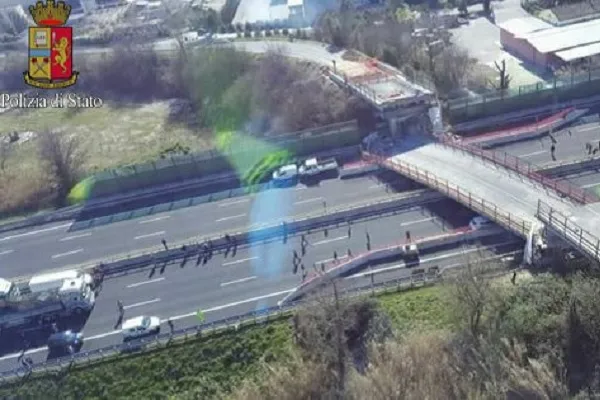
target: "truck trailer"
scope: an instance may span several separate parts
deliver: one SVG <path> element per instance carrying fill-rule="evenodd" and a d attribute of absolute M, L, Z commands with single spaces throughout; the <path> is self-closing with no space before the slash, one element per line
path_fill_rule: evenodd
<path fill-rule="evenodd" d="M 92 289 L 93 281 L 91 274 L 74 270 L 37 275 L 24 282 L 13 282 L 0 278 L 0 334 L 10 331 L 22 331 L 34 328 L 47 326 L 62 318 L 82 317 L 91 312 L 95 303 L 95 293 Z"/>

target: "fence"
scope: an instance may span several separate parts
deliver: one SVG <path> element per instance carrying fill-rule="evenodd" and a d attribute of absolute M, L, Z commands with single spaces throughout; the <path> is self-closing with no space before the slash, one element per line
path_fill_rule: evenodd
<path fill-rule="evenodd" d="M 228 160 L 232 158 L 244 159 L 261 158 L 264 154 L 264 146 L 249 148 L 252 144 L 246 143 L 237 143 L 235 148 L 225 152 L 210 150 L 194 154 L 166 157 L 162 159 L 146 163 L 122 167 L 98 173 L 94 177 L 94 183 L 91 198 L 101 197 L 143 188 L 191 179 L 220 172 L 231 170 L 232 168 Z M 361 137 L 357 121 L 349 121 L 319 128 L 297 132 L 268 139 L 269 143 L 279 148 L 288 150 L 298 157 L 335 148 L 350 146 L 360 144 Z"/>
<path fill-rule="evenodd" d="M 579 73 L 571 72 L 570 76 L 556 77 L 549 81 L 540 82 L 536 84 L 519 86 L 513 89 L 498 91 L 474 97 L 467 97 L 445 101 L 444 107 L 445 115 L 447 115 L 455 122 L 467 120 L 474 118 L 502 114 L 550 102 L 556 103 L 596 95 L 600 90 L 600 69 Z"/>
<path fill-rule="evenodd" d="M 371 160 L 389 169 L 395 170 L 403 175 L 432 188 L 437 190 L 460 203 L 481 214 L 489 217 L 500 225 L 522 237 L 527 237 L 531 227 L 531 223 L 498 208 L 495 204 L 486 201 L 457 186 L 451 184 L 446 180 L 440 179 L 427 171 L 422 171 L 418 168 L 407 163 L 363 152 L 363 156 L 368 160 Z"/>
<path fill-rule="evenodd" d="M 551 189 L 560 194 L 582 204 L 592 203 L 598 201 L 598 196 L 572 184 L 567 180 L 558 181 L 540 173 L 540 168 L 527 161 L 521 159 L 505 152 L 501 153 L 490 150 L 485 150 L 481 148 L 451 140 L 445 140 L 443 144 L 481 158 L 485 160 L 490 161 L 495 165 L 511 170 L 520 174 Z"/>
<path fill-rule="evenodd" d="M 578 249 L 584 252 L 587 256 L 592 258 L 595 262 L 600 262 L 600 240 L 593 234 L 583 229 L 573 222 L 566 216 L 538 199 L 537 217 L 548 226 L 552 228 L 556 233 L 560 235 L 568 242 L 575 245 Z"/>
<path fill-rule="evenodd" d="M 104 361 L 134 352 L 147 351 L 162 345 L 168 346 L 173 343 L 175 339 L 184 340 L 192 338 L 198 338 L 206 334 L 212 334 L 224 331 L 232 328 L 236 330 L 244 326 L 254 325 L 272 320 L 291 316 L 294 309 L 301 305 L 304 301 L 297 301 L 286 305 L 272 307 L 258 311 L 254 311 L 239 315 L 174 331 L 173 333 L 163 333 L 151 338 L 133 341 L 75 354 L 36 364 L 29 368 L 21 367 L 10 371 L 0 372 L 0 383 L 4 384 L 16 378 L 26 378 L 35 373 L 43 373 L 52 372 L 76 365 L 87 364 Z M 409 289 L 438 282 L 442 278 L 441 274 L 425 272 L 384 282 L 368 284 L 360 287 L 343 289 L 339 292 L 345 296 L 357 296 L 370 292 L 374 294 L 381 294 Z"/>

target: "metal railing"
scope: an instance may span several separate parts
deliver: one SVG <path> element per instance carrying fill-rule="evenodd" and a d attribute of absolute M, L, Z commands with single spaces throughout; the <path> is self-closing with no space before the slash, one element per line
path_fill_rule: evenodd
<path fill-rule="evenodd" d="M 542 201 L 538 200 L 537 212 L 536 214 L 538 218 L 559 235 L 568 242 L 574 245 L 585 254 L 596 262 L 600 262 L 600 239 L 590 232 L 583 229 L 572 221 L 566 216 Z"/>
<path fill-rule="evenodd" d="M 479 147 L 466 144 L 457 141 L 445 139 L 442 144 L 447 146 L 481 158 L 491 162 L 496 166 L 500 166 L 513 171 L 547 187 L 561 195 L 582 204 L 592 203 L 599 200 L 597 196 L 581 188 L 576 186 L 565 180 L 557 181 L 538 172 L 541 168 L 516 156 L 503 152 L 498 152 L 491 150 L 485 150 Z"/>
<path fill-rule="evenodd" d="M 499 208 L 495 204 L 478 197 L 467 191 L 455 185 L 451 184 L 446 180 L 440 179 L 430 172 L 421 170 L 417 167 L 404 162 L 363 152 L 363 157 L 379 164 L 389 169 L 395 170 L 408 177 L 429 187 L 437 190 L 480 214 L 485 215 L 492 219 L 500 225 L 522 237 L 527 237 L 532 225 L 530 222 L 516 216 Z"/>
<path fill-rule="evenodd" d="M 157 335 L 151 338 L 137 340 L 83 352 L 35 364 L 30 368 L 20 367 L 10 371 L 0 372 L 0 383 L 6 383 L 17 378 L 25 378 L 35 373 L 45 373 L 59 370 L 76 365 L 87 364 L 104 361 L 111 357 L 125 356 L 134 352 L 150 350 L 162 345 L 168 345 L 177 340 L 184 340 L 196 338 L 230 329 L 239 329 L 240 327 L 259 324 L 267 321 L 291 316 L 294 309 L 305 302 L 300 300 L 286 305 L 272 307 L 202 324 Z M 374 283 L 354 288 L 347 288 L 340 290 L 341 294 L 348 297 L 363 295 L 369 292 L 376 294 L 390 293 L 430 284 L 435 284 L 443 278 L 440 273 L 424 272 L 384 282 Z"/>

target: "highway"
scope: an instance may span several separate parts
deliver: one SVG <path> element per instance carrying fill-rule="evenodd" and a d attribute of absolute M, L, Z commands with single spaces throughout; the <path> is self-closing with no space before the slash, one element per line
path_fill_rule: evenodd
<path fill-rule="evenodd" d="M 286 245 L 280 242 L 265 244 L 239 249 L 235 257 L 216 256 L 204 266 L 195 267 L 195 259 L 183 267 L 176 265 L 169 266 L 163 273 L 157 271 L 151 276 L 149 271 L 106 280 L 93 311 L 83 329 L 86 340 L 83 351 L 119 343 L 123 339 L 115 327 L 118 317 L 116 300 L 122 301 L 125 308 L 125 319 L 140 315 L 157 315 L 164 321 L 163 331 L 168 330 L 166 320 L 170 317 L 178 329 L 198 324 L 195 314 L 198 309 L 204 310 L 207 322 L 275 305 L 302 281 L 301 270 L 295 276 L 292 271 L 293 249 L 301 255 L 300 238 L 289 239 Z M 404 231 L 409 228 L 413 238 L 438 235 L 444 226 L 467 223 L 467 214 L 450 224 L 415 211 L 410 212 L 412 223 L 406 223 L 407 215 L 403 214 L 357 224 L 353 226 L 350 238 L 346 227 L 330 230 L 326 237 L 323 232 L 307 235 L 309 246 L 302 262 L 308 268 L 332 258 L 334 250 L 343 259 L 349 247 L 356 253 L 366 249 L 365 231 L 370 232 L 372 247 L 391 245 L 404 236 Z M 465 257 L 478 254 L 473 244 L 465 244 L 462 248 L 446 249 L 438 253 L 423 255 L 421 265 L 455 266 L 466 261 Z M 17 366 L 18 341 L 3 339 L 4 354 L 0 359 L 0 371 L 6 371 Z M 28 353 L 36 363 L 48 357 L 42 342 L 35 343 L 33 336 L 26 338 L 33 343 Z M 396 262 L 394 272 L 386 273 L 386 279 L 411 273 Z M 344 285 L 356 285 L 370 282 L 370 277 L 356 277 L 344 280 Z M 502 251 L 515 250 L 515 246 L 501 246 Z M 515 240 L 507 235 L 507 241 Z M 375 279 L 382 279 L 385 275 L 380 275 Z"/>
<path fill-rule="evenodd" d="M 375 175 L 343 180 L 339 179 L 323 181 L 321 185 L 308 187 L 301 185 L 292 188 L 272 189 L 259 193 L 152 215 L 145 218 L 138 218 L 95 227 L 90 229 L 71 231 L 71 223 L 60 223 L 36 227 L 20 231 L 9 232 L 0 237 L 0 276 L 6 278 L 21 276 L 59 267 L 112 257 L 118 254 L 128 254 L 158 245 L 163 237 L 169 243 L 184 240 L 192 237 L 245 230 L 254 225 L 276 221 L 284 217 L 299 217 L 315 210 L 327 209 L 359 203 L 382 200 L 389 197 L 392 190 L 403 190 L 411 186 L 409 182 L 388 172 L 398 180 L 391 183 L 388 189 Z"/>
<path fill-rule="evenodd" d="M 586 143 L 590 142 L 597 148 L 600 140 L 600 127 L 597 122 L 575 126 L 558 131 L 552 134 L 557 141 L 556 145 L 555 154 L 557 161 L 566 161 L 584 158 L 587 154 L 585 147 Z M 551 138 L 547 135 L 542 138 L 512 143 L 494 147 L 494 150 L 506 152 L 513 155 L 524 159 L 536 165 L 543 165 L 552 162 L 550 151 L 551 145 Z"/>

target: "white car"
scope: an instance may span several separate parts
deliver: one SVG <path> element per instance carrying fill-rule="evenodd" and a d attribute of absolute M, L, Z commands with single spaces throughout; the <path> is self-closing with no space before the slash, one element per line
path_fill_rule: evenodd
<path fill-rule="evenodd" d="M 138 338 L 150 335 L 158 334 L 160 331 L 160 318 L 153 316 L 140 316 L 126 320 L 122 325 L 122 332 L 124 336 L 124 340 L 129 340 Z"/>
<path fill-rule="evenodd" d="M 492 226 L 493 222 L 487 218 L 482 216 L 476 216 L 469 221 L 469 226 L 471 230 L 477 230 L 487 228 Z"/>

